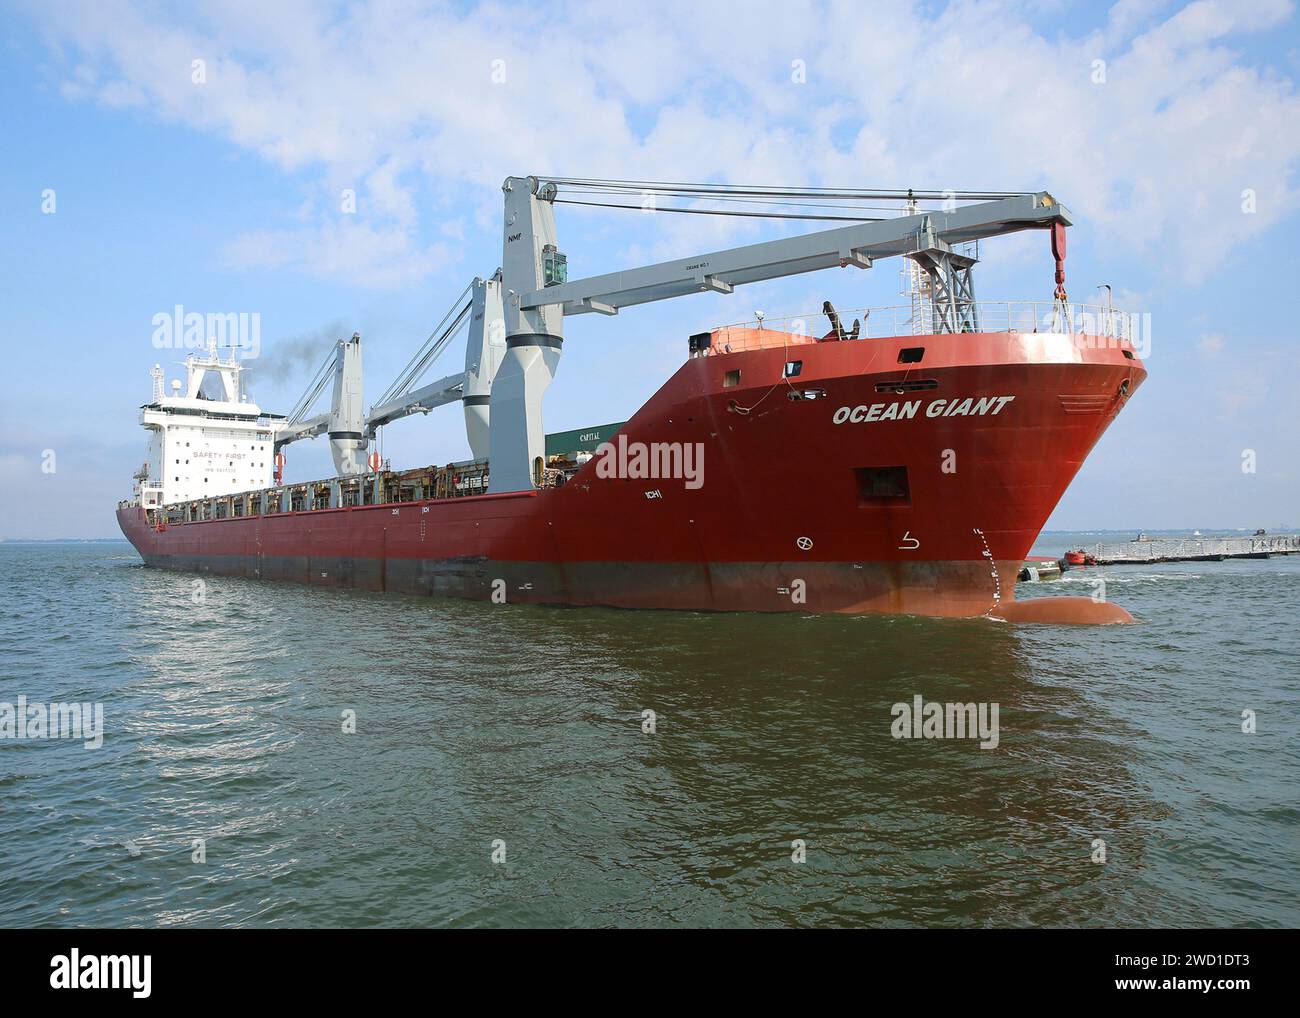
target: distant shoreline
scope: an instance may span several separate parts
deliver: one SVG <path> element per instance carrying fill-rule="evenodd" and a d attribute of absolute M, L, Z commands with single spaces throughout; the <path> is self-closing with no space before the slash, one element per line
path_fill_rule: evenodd
<path fill-rule="evenodd" d="M 36 538 L 0 538 L 0 545 L 62 544 L 100 544 L 129 543 L 125 537 L 107 538 L 88 538 L 63 537 L 42 539 Z"/>

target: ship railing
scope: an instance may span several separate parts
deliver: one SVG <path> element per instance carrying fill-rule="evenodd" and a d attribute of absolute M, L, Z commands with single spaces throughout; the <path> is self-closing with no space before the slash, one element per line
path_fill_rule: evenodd
<path fill-rule="evenodd" d="M 857 339 L 905 337 L 968 332 L 1036 334 L 1067 334 L 1126 343 L 1144 355 L 1149 348 L 1150 315 L 1107 306 L 1055 301 L 978 301 L 957 305 L 955 316 L 949 307 L 941 314 L 930 301 L 901 305 L 836 309 L 847 338 L 851 338 L 855 319 L 859 324 Z M 697 356 L 761 348 L 772 344 L 753 334 L 754 330 L 785 332 L 806 343 L 829 335 L 829 322 L 821 310 L 779 317 L 768 317 L 722 326 L 713 331 L 721 333 L 711 347 L 697 351 Z M 949 326 L 955 320 L 964 323 L 958 328 Z"/>
<path fill-rule="evenodd" d="M 489 465 L 486 460 L 412 469 L 408 471 L 371 473 L 342 478 L 327 478 L 177 502 L 157 507 L 167 523 L 202 522 L 242 517 L 260 517 L 316 510 L 350 508 L 465 497 L 488 494 Z"/>

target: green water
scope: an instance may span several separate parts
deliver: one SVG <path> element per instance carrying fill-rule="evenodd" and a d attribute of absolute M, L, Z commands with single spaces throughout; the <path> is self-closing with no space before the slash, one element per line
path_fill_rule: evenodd
<path fill-rule="evenodd" d="M 1296 750 L 1300 685 L 1300 558 L 1105 569 L 1108 595 L 1142 620 L 1129 628 L 1016 627 L 987 620 L 726 615 L 519 607 L 327 591 L 210 577 L 202 603 L 193 603 L 194 577 L 144 569 L 127 544 L 0 546 L 0 701 L 96 701 L 104 706 L 104 743 L 0 740 L 0 925 L 595 925 L 1294 926 L 1300 923 L 1300 773 Z M 973 740 L 894 739 L 891 706 L 920 694 L 928 701 L 998 702 L 999 746 L 982 751 Z M 1019 597 L 1090 592 L 1093 575 L 1020 587 Z M 1050 534 L 1036 551 L 1055 554 L 1081 539 Z M 1257 733 L 1242 734 L 1242 710 L 1256 711 Z M 356 734 L 342 732 L 345 710 L 356 711 Z M 1093 862 L 1095 839 L 1106 841 L 1107 862 Z M 642 732 L 644 710 L 655 711 L 655 733 Z M 205 861 L 193 861 L 194 839 L 204 839 Z"/>

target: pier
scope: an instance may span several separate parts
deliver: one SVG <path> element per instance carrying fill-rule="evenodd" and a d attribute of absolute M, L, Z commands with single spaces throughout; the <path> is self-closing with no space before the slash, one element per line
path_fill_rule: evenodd
<path fill-rule="evenodd" d="M 1087 556 L 1088 564 L 1105 565 L 1145 564 L 1184 561 L 1221 561 L 1229 559 L 1259 558 L 1300 553 L 1300 535 L 1258 535 L 1241 537 L 1141 538 L 1126 542 L 1102 543 L 1079 549 Z"/>
<path fill-rule="evenodd" d="M 1171 562 L 1214 562 L 1232 559 L 1265 559 L 1277 555 L 1300 554 L 1300 535 L 1269 535 L 1260 533 L 1249 537 L 1219 537 L 1153 538 L 1141 536 L 1130 541 L 1102 543 L 1072 549 L 1060 560 L 1039 556 L 1028 556 L 1018 575 L 1019 581 L 1035 581 L 1057 579 L 1067 570 L 1092 566 L 1135 565 Z"/>

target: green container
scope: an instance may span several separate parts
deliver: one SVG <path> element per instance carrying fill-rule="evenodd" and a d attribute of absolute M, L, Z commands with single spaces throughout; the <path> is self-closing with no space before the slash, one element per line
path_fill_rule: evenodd
<path fill-rule="evenodd" d="M 610 441 L 613 437 L 626 422 L 621 422 L 558 433 L 546 436 L 545 451 L 547 457 L 558 455 L 571 455 L 580 451 L 594 452 L 601 443 Z"/>

